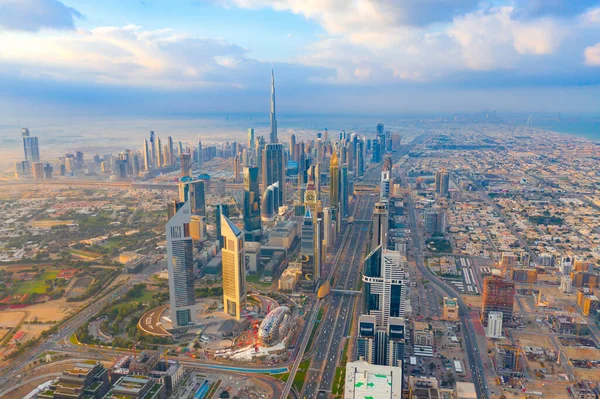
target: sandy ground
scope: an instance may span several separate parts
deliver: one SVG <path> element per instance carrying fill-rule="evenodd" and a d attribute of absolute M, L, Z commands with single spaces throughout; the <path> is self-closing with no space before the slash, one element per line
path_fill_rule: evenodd
<path fill-rule="evenodd" d="M 16 311 L 5 310 L 0 313 L 0 328 L 10 328 L 14 327 L 20 323 L 27 314 L 21 309 Z"/>

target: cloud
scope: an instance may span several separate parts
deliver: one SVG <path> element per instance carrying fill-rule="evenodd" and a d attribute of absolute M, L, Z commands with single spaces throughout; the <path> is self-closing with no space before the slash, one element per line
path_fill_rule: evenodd
<path fill-rule="evenodd" d="M 451 21 L 453 17 L 472 10 L 476 8 L 479 0 L 355 0 L 351 1 L 345 0 L 216 0 L 222 4 L 252 9 L 265 8 L 272 8 L 279 11 L 286 11 L 301 15 L 318 21 L 330 33 L 343 33 L 352 30 L 369 30 L 390 25 L 415 26 L 424 26 L 434 23 Z"/>
<path fill-rule="evenodd" d="M 589 9 L 598 5 L 597 0 L 515 0 L 513 16 L 516 18 L 535 18 L 547 16 L 567 17 L 571 17 L 582 13 Z"/>
<path fill-rule="evenodd" d="M 66 6 L 61 2 L 57 0 L 0 0 L 0 30 L 38 31 L 43 28 L 60 29 L 74 29 L 75 25 L 75 19 L 80 19 L 84 16 L 73 8 Z"/>
<path fill-rule="evenodd" d="M 593 46 L 591 46 L 586 48 L 584 52 L 585 63 L 586 65 L 595 66 L 600 66 L 600 42 Z"/>
<path fill-rule="evenodd" d="M 245 49 L 221 39 L 203 38 L 177 33 L 169 29 L 157 30 L 145 30 L 141 27 L 132 25 L 121 27 L 99 27 L 94 29 L 40 36 L 24 33 L 7 33 L 0 36 L 0 63 L 24 75 L 36 75 L 62 80 L 87 81 L 132 86 L 165 87 L 198 86 L 214 84 L 243 84 L 230 77 L 230 70 L 242 66 L 251 67 L 253 62 L 247 58 Z"/>

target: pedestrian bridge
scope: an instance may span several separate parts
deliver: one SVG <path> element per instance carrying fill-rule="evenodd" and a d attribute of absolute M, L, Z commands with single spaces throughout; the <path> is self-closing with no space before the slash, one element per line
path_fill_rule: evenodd
<path fill-rule="evenodd" d="M 334 293 L 338 293 L 350 295 L 358 295 L 362 294 L 362 291 L 346 290 L 336 289 L 332 289 L 331 292 Z"/>

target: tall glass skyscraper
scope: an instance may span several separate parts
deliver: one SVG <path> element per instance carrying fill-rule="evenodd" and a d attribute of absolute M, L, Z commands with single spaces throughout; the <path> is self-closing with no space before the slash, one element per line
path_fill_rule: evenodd
<path fill-rule="evenodd" d="M 38 137 L 30 136 L 29 128 L 23 128 L 21 133 L 23 142 L 24 154 L 25 161 L 29 161 L 29 164 L 32 165 L 36 162 L 40 162 L 40 157 L 38 141 Z"/>
<path fill-rule="evenodd" d="M 285 204 L 285 173 L 284 152 L 282 144 L 267 144 L 263 150 L 262 161 L 262 184 L 265 188 L 279 181 L 278 205 L 281 206 Z"/>
<path fill-rule="evenodd" d="M 178 207 L 175 213 L 166 224 L 167 258 L 171 319 L 174 328 L 190 325 L 195 323 L 196 318 L 194 280 L 193 243 L 189 232 L 190 214 L 190 201 L 188 201 Z"/>
<path fill-rule="evenodd" d="M 243 206 L 244 222 L 244 229 L 248 232 L 262 229 L 261 228 L 261 218 L 260 201 L 259 196 L 260 192 L 258 178 L 258 167 L 244 167 L 243 170 L 244 198 Z"/>

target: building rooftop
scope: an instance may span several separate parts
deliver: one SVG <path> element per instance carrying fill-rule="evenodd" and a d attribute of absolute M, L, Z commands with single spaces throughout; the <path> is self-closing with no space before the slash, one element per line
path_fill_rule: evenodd
<path fill-rule="evenodd" d="M 401 386 L 402 384 L 402 369 L 397 367 L 373 365 L 360 361 L 346 363 L 345 397 L 362 398 L 385 398 L 400 399 L 402 392 Z"/>

